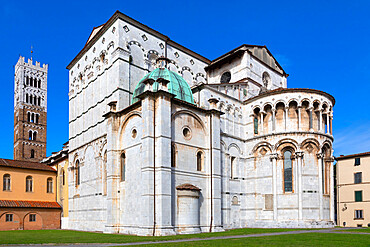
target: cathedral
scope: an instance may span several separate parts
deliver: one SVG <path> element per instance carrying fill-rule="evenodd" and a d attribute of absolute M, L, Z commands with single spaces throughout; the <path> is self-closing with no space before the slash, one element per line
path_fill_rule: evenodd
<path fill-rule="evenodd" d="M 143 235 L 166 235 L 215 231 L 222 231 L 226 229 L 251 227 L 320 228 L 334 226 L 334 202 L 332 113 L 335 100 L 329 93 L 313 89 L 287 87 L 287 74 L 265 45 L 242 45 L 212 61 L 173 41 L 168 37 L 117 11 L 106 23 L 94 29 L 83 48 L 67 67 L 69 78 L 68 217 L 62 217 L 62 225 L 69 229 Z"/>

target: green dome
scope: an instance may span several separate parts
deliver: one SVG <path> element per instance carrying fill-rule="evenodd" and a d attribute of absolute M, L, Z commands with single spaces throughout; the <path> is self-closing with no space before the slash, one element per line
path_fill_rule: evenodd
<path fill-rule="evenodd" d="M 162 78 L 170 82 L 167 84 L 168 92 L 169 92 L 175 95 L 175 98 L 185 101 L 189 103 L 194 104 L 193 94 L 190 87 L 186 81 L 182 77 L 176 73 L 165 68 L 158 68 L 143 77 L 137 85 L 134 91 L 133 95 L 132 104 L 140 100 L 137 96 L 143 93 L 145 89 L 145 85 L 146 84 L 142 83 L 148 79 L 154 80 L 153 89 L 154 92 L 158 91 L 159 84 L 157 80 Z"/>

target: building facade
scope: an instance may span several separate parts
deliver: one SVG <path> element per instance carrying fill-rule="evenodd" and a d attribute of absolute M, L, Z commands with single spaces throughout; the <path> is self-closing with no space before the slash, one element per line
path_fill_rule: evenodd
<path fill-rule="evenodd" d="M 2 180 L 2 187 L 0 190 L 0 230 L 15 230 L 60 229 L 60 217 L 61 207 L 56 201 L 56 171 L 51 167 L 36 162 L 24 161 L 19 161 L 4 159 L 0 159 L 0 176 Z"/>
<path fill-rule="evenodd" d="M 61 217 L 61 228 L 68 228 L 68 170 L 68 143 L 65 143 L 62 150 L 53 153 L 48 157 L 42 160 L 41 163 L 53 168 L 56 172 L 56 200 L 62 208 Z"/>
<path fill-rule="evenodd" d="M 370 152 L 362 153 L 336 157 L 337 162 L 336 165 L 337 193 L 337 225 L 345 227 L 361 227 L 370 226 L 370 170 L 369 166 L 370 162 Z"/>
<path fill-rule="evenodd" d="M 26 63 L 24 57 L 20 56 L 15 68 L 14 90 L 14 159 L 35 162 L 40 161 L 46 157 L 46 137 L 47 115 L 47 83 L 48 65 L 43 63 L 42 67 L 39 62 L 32 63 L 34 62 L 30 58 Z"/>
<path fill-rule="evenodd" d="M 73 229 L 148 235 L 165 235 L 183 233 L 205 232 L 244 227 L 332 227 L 334 223 L 334 196 L 332 142 L 332 111 L 335 101 L 331 95 L 315 89 L 287 89 L 287 74 L 265 46 L 243 45 L 212 61 L 178 44 L 162 34 L 117 11 L 106 23 L 94 29 L 84 47 L 67 67 L 69 71 L 69 165 L 68 169 L 69 201 L 68 228 Z"/>

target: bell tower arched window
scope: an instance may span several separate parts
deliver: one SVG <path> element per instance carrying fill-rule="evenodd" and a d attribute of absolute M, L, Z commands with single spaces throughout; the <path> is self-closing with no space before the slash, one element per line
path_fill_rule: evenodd
<path fill-rule="evenodd" d="M 284 192 L 292 192 L 293 190 L 293 182 L 292 160 L 292 152 L 288 150 L 287 149 L 284 153 Z"/>

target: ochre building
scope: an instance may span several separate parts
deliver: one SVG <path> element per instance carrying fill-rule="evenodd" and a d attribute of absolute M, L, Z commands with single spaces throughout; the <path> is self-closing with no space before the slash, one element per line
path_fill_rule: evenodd
<path fill-rule="evenodd" d="M 337 191 L 337 223 L 339 226 L 350 227 L 370 227 L 370 152 L 362 153 L 336 157 L 337 162 L 336 165 Z"/>
<path fill-rule="evenodd" d="M 23 229 L 27 230 L 36 229 L 56 229 L 60 228 L 60 219 L 61 207 L 56 201 L 56 171 L 52 168 L 46 165 L 35 162 L 18 161 L 5 159 L 0 159 L 0 176 L 2 180 L 2 187 L 0 191 L 0 230 L 14 230 Z"/>

